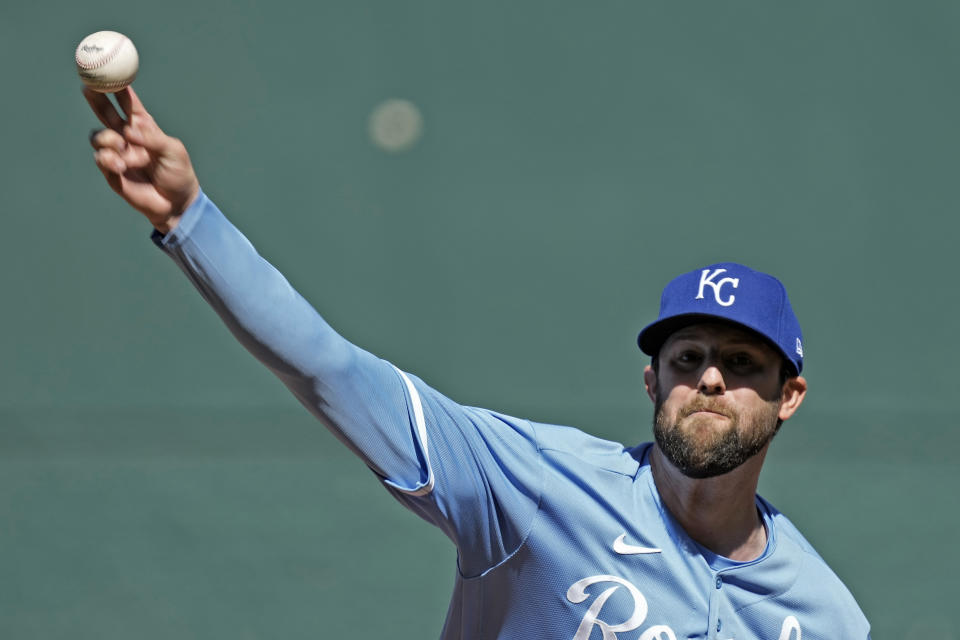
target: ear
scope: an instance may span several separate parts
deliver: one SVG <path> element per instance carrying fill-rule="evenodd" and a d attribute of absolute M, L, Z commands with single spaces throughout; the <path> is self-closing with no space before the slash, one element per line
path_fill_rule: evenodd
<path fill-rule="evenodd" d="M 644 370 L 644 377 L 645 387 L 649 398 L 655 403 L 657 384 L 658 383 L 657 376 L 651 365 L 647 365 Z"/>
<path fill-rule="evenodd" d="M 797 376 L 789 379 L 785 382 L 781 391 L 781 405 L 778 417 L 782 420 L 787 420 L 794 414 L 801 404 L 807 392 L 807 384 L 805 378 L 801 376 Z"/>

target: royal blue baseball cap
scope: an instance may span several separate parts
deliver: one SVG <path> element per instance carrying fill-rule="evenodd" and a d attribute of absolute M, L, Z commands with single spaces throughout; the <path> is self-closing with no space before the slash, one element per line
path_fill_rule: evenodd
<path fill-rule="evenodd" d="M 736 263 L 718 263 L 686 273 L 672 280 L 663 291 L 658 319 L 639 332 L 638 343 L 641 351 L 654 357 L 668 337 L 682 327 L 707 320 L 718 319 L 740 325 L 761 335 L 780 351 L 797 376 L 803 369 L 803 347 L 801 330 L 783 285 L 777 278 Z"/>

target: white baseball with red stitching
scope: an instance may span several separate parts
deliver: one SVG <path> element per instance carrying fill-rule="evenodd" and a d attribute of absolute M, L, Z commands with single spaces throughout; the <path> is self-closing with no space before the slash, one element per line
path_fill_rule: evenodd
<path fill-rule="evenodd" d="M 99 31 L 84 38 L 77 47 L 75 56 L 78 73 L 86 86 L 101 93 L 117 92 L 130 84 L 135 78 L 139 65 L 138 53 L 131 40 L 123 34 L 113 31 Z"/>

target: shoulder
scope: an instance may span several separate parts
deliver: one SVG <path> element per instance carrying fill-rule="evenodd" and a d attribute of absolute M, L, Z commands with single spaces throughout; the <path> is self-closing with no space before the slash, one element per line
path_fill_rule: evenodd
<path fill-rule="evenodd" d="M 639 465 L 633 450 L 618 442 L 600 438 L 573 427 L 539 423 L 532 423 L 542 455 L 558 461 L 565 460 L 620 474 L 632 476 L 636 475 Z"/>

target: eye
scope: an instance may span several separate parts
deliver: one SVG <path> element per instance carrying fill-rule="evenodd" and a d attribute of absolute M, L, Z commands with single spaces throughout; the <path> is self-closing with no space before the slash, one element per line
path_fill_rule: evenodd
<path fill-rule="evenodd" d="M 757 367 L 757 363 L 751 354 L 744 352 L 737 352 L 726 358 L 727 366 L 736 371 L 744 372 L 753 370 Z"/>
<path fill-rule="evenodd" d="M 697 366 L 702 360 L 702 356 L 699 352 L 691 350 L 681 350 L 674 356 L 673 360 L 679 367 L 686 368 L 691 368 Z"/>

